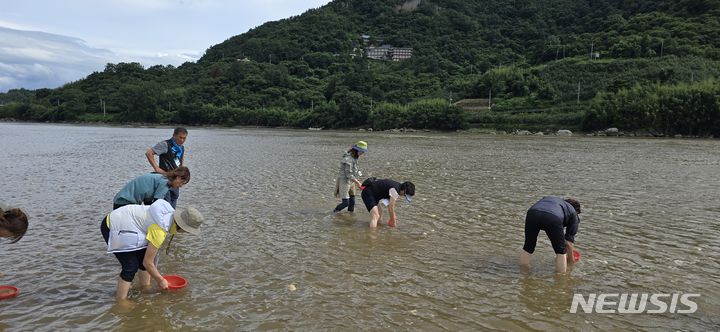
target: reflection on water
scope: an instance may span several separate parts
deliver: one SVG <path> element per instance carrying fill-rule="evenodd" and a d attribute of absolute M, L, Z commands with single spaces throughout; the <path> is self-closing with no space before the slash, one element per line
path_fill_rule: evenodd
<path fill-rule="evenodd" d="M 50 125 L 0 124 L 1 169 L 0 199 L 24 206 L 32 218 L 29 233 L 16 245 L 3 244 L 1 284 L 18 285 L 22 294 L 16 299 L 0 301 L 0 330 L 159 330 L 439 330 L 667 330 L 714 330 L 719 325 L 719 265 L 716 179 L 720 177 L 720 155 L 717 141 L 599 138 L 515 137 L 425 133 L 419 134 L 354 133 L 237 129 L 189 129 L 187 163 L 193 174 L 192 181 L 182 189 L 179 206 L 193 205 L 207 217 L 202 235 L 177 237 L 169 254 L 162 253 L 160 268 L 163 273 L 181 275 L 190 281 L 187 288 L 175 293 L 133 290 L 134 307 L 115 306 L 113 294 L 120 265 L 107 253 L 97 224 L 111 206 L 112 197 L 126 181 L 150 169 L 143 153 L 150 145 L 171 135 L 171 128 L 115 128 Z M 337 167 L 343 151 L 360 138 L 369 142 L 370 152 L 360 160 L 364 175 L 414 181 L 418 191 L 413 204 L 399 204 L 397 229 L 367 229 L 369 215 L 359 201 L 355 213 L 330 213 L 337 202 L 332 195 Z M 541 234 L 531 270 L 523 274 L 516 262 L 522 244 L 524 212 L 538 199 L 547 194 L 576 196 L 584 205 L 577 245 L 584 258 L 568 275 L 554 275 L 550 242 Z M 700 293 L 698 313 L 682 315 L 601 315 L 569 312 L 573 293 L 631 292 Z"/>

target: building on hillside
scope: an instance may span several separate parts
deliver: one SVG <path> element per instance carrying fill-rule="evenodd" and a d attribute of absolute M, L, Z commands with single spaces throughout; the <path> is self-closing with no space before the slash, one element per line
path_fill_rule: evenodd
<path fill-rule="evenodd" d="M 382 45 L 380 46 L 370 46 L 365 49 L 365 56 L 368 58 L 378 60 L 385 60 L 400 61 L 408 59 L 412 57 L 413 48 L 397 48 L 390 45 Z"/>
<path fill-rule="evenodd" d="M 378 60 L 384 60 L 389 59 L 392 46 L 388 45 L 384 45 L 380 46 L 370 46 L 365 49 L 365 57 Z"/>
<path fill-rule="evenodd" d="M 413 48 L 393 48 L 392 51 L 392 60 L 395 61 L 400 61 L 404 60 L 409 59 L 412 57 Z"/>

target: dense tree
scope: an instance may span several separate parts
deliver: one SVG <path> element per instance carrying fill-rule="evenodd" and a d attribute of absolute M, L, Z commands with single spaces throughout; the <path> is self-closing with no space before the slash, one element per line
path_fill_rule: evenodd
<path fill-rule="evenodd" d="M 107 64 L 104 70 L 56 89 L 14 90 L 0 94 L 0 116 L 39 121 L 127 121 L 198 124 L 345 127 L 457 129 L 470 126 L 561 126 L 593 128 L 622 121 L 637 125 L 658 122 L 664 113 L 655 112 L 652 120 L 640 117 L 653 107 L 639 107 L 630 113 L 599 105 L 613 105 L 612 99 L 623 99 L 629 93 L 638 98 L 650 98 L 649 105 L 656 105 L 653 93 L 640 93 L 638 89 L 683 86 L 720 77 L 720 6 L 716 0 L 651 1 L 589 0 L 530 1 L 502 0 L 442 0 L 411 2 L 403 0 L 336 0 L 327 5 L 287 19 L 267 23 L 210 48 L 197 63 L 144 68 L 138 63 Z M 707 120 L 707 96 L 687 100 L 696 109 L 666 111 L 688 117 L 677 131 L 713 132 L 695 123 Z M 371 60 L 363 57 L 365 48 L 384 44 L 413 48 L 412 58 L 401 62 Z M 488 98 L 492 93 L 493 109 L 482 114 L 463 113 L 449 103 L 465 98 Z M 99 117 L 104 106 L 107 116 Z"/>

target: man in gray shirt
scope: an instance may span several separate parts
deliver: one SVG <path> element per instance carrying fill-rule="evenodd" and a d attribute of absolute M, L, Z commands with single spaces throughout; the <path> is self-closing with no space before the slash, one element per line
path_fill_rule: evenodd
<path fill-rule="evenodd" d="M 162 174 L 183 165 L 185 153 L 185 149 L 183 145 L 187 138 L 188 132 L 186 128 L 182 127 L 177 127 L 174 131 L 171 139 L 161 141 L 146 151 L 146 156 L 154 172 Z M 179 197 L 179 188 L 171 188 L 170 193 L 170 202 L 173 208 L 175 208 Z M 159 155 L 158 162 L 155 161 L 155 155 Z"/>

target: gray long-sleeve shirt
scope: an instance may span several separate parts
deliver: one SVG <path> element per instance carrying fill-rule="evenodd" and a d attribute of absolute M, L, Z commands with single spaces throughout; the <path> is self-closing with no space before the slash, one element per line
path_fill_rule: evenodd
<path fill-rule="evenodd" d="M 346 152 L 343 156 L 343 158 L 340 164 L 339 174 L 338 175 L 338 179 L 345 180 L 352 180 L 361 177 L 357 162 L 357 159 L 353 158 L 350 153 Z"/>

